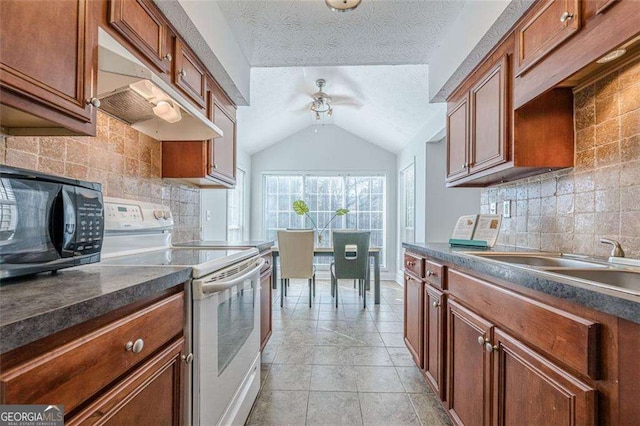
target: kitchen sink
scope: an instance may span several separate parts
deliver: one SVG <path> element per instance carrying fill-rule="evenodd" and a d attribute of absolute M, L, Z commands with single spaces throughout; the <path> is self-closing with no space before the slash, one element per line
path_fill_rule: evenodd
<path fill-rule="evenodd" d="M 640 271 L 606 269 L 602 270 L 584 269 L 560 269 L 556 270 L 548 270 L 548 272 L 552 272 L 556 274 L 563 275 L 582 280 L 591 281 L 595 283 L 603 284 L 635 294 L 640 295 Z"/>
<path fill-rule="evenodd" d="M 484 258 L 507 263 L 525 266 L 546 268 L 553 267 L 582 268 L 605 268 L 609 265 L 584 260 L 567 257 L 559 254 L 525 254 L 503 253 L 479 253 L 475 252 L 470 254 Z"/>

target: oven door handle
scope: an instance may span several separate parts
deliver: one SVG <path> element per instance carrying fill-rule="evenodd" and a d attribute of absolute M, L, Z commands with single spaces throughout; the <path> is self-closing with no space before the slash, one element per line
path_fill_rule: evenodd
<path fill-rule="evenodd" d="M 266 262 L 264 258 L 260 258 L 254 267 L 253 267 L 248 271 L 238 275 L 231 276 L 227 279 L 219 281 L 193 280 L 193 298 L 199 298 L 225 290 L 238 284 L 256 275 L 262 268 Z"/>

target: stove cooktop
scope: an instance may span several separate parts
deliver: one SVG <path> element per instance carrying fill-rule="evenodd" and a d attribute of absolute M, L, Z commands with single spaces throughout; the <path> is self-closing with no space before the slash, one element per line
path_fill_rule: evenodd
<path fill-rule="evenodd" d="M 223 249 L 171 248 L 158 250 L 109 258 L 102 260 L 101 264 L 106 265 L 141 266 L 184 266 L 193 268 L 192 274 L 193 278 L 198 278 L 227 266 L 258 254 L 257 249 L 235 250 Z"/>

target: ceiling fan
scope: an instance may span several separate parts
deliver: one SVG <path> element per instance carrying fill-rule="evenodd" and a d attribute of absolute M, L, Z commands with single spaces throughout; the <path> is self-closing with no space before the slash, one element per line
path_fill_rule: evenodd
<path fill-rule="evenodd" d="M 324 88 L 326 85 L 326 80 L 321 78 L 316 80 L 316 86 L 318 87 L 318 91 L 309 95 L 313 100 L 305 106 L 302 110 L 310 110 L 314 115 L 316 120 L 320 121 L 323 115 L 332 116 L 334 106 L 342 106 L 359 108 L 363 105 L 352 98 L 345 96 L 332 96 L 325 92 Z"/>

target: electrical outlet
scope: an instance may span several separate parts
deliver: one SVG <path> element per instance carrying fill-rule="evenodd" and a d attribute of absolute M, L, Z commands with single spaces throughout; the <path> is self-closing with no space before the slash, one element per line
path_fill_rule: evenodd
<path fill-rule="evenodd" d="M 489 204 L 490 210 L 490 214 L 497 214 L 497 203 L 495 202 L 493 202 Z"/>
<path fill-rule="evenodd" d="M 503 202 L 503 213 L 502 213 L 504 218 L 510 218 L 511 216 L 511 202 L 510 200 L 506 200 L 504 201 Z"/>

